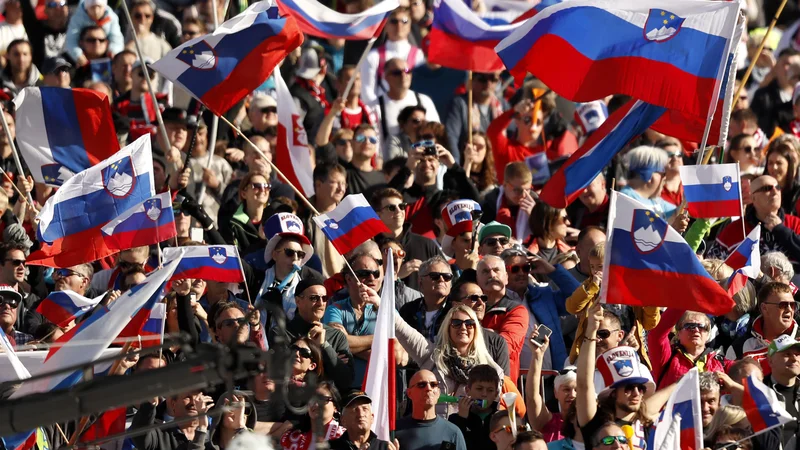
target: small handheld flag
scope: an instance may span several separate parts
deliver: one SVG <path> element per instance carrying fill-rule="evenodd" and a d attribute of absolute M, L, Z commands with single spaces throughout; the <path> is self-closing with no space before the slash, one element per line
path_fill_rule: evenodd
<path fill-rule="evenodd" d="M 680 174 L 688 210 L 690 215 L 695 218 L 737 217 L 742 215 L 740 179 L 738 164 L 733 163 L 729 164 L 697 165 L 680 166 Z"/>
<path fill-rule="evenodd" d="M 147 199 L 129 209 L 106 225 L 102 227 L 103 238 L 108 248 L 122 250 L 159 243 L 177 236 L 170 192 L 165 192 Z"/>
<path fill-rule="evenodd" d="M 742 400 L 742 406 L 754 433 L 755 433 L 790 422 L 795 420 L 786 410 L 782 403 L 777 397 L 776 393 L 752 375 L 751 375 L 743 381 L 744 389 L 744 394 Z"/>
<path fill-rule="evenodd" d="M 728 294 L 733 295 L 740 291 L 746 284 L 747 278 L 758 279 L 761 269 L 760 243 L 761 227 L 760 223 L 749 233 L 745 240 L 741 242 L 734 252 L 731 253 L 725 262 L 729 266 L 735 270 L 728 281 Z"/>
<path fill-rule="evenodd" d="M 65 326 L 71 321 L 83 315 L 94 307 L 102 300 L 103 296 L 92 299 L 87 298 L 70 290 L 64 291 L 55 291 L 49 294 L 45 299 L 41 301 L 35 311 L 41 314 L 49 321 L 61 327 Z"/>
<path fill-rule="evenodd" d="M 224 246 L 193 246 L 177 248 L 164 248 L 164 261 L 167 262 L 183 254 L 182 258 L 171 279 L 176 280 L 191 278 L 196 278 L 224 283 L 238 283 L 244 281 L 241 262 L 235 246 L 226 245 Z"/>
<path fill-rule="evenodd" d="M 366 200 L 363 194 L 350 194 L 333 211 L 312 218 L 332 243 L 339 253 L 343 255 L 349 252 L 366 241 L 381 233 L 388 233 L 389 231 Z"/>
<path fill-rule="evenodd" d="M 344 14 L 330 9 L 315 0 L 281 0 L 278 4 L 279 9 L 282 14 L 292 16 L 296 21 L 301 31 L 309 35 L 329 39 L 364 40 L 378 36 L 385 25 L 389 14 L 400 5 L 397 0 L 384 0 L 367 9 L 362 12 L 353 14 Z"/>

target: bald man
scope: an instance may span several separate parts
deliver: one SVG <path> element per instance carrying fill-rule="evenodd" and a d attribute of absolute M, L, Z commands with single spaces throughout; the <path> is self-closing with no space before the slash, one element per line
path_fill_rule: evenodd
<path fill-rule="evenodd" d="M 745 229 L 748 234 L 760 223 L 762 227 L 761 231 L 760 248 L 761 254 L 771 251 L 778 251 L 784 253 L 789 259 L 797 273 L 800 266 L 800 218 L 787 213 L 781 208 L 782 200 L 782 194 L 776 179 L 766 175 L 754 179 L 751 183 L 751 192 L 752 204 L 745 209 Z M 737 221 L 723 229 L 710 249 L 707 256 L 725 260 L 744 238 L 741 224 Z"/>
<path fill-rule="evenodd" d="M 439 383 L 435 375 L 430 370 L 420 370 L 411 378 L 407 393 L 412 402 L 412 416 L 397 420 L 396 437 L 402 449 L 439 450 L 444 442 L 451 442 L 456 450 L 467 450 L 464 438 L 459 428 L 445 419 L 436 415 L 435 408 L 440 394 Z"/>

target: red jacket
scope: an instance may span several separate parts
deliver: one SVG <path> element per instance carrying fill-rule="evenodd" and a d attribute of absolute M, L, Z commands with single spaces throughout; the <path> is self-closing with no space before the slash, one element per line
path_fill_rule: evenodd
<path fill-rule="evenodd" d="M 527 308 L 523 305 L 514 301 L 507 297 L 503 297 L 500 301 L 491 308 L 487 310 L 481 324 L 483 327 L 491 329 L 498 333 L 506 340 L 508 347 L 509 360 L 511 373 L 508 375 L 515 384 L 518 380 L 520 371 L 520 355 L 522 351 L 528 328 L 529 318 L 529 314 Z"/>
<path fill-rule="evenodd" d="M 695 365 L 676 345 L 670 345 L 669 334 L 685 311 L 674 308 L 668 308 L 661 316 L 659 324 L 647 334 L 649 355 L 652 365 L 652 374 L 658 390 L 676 382 Z M 720 357 L 716 353 L 708 349 L 703 355 L 705 359 L 705 371 L 714 372 L 726 372 L 734 362 Z"/>
<path fill-rule="evenodd" d="M 762 226 L 760 242 L 760 251 L 762 255 L 769 251 L 779 251 L 785 254 L 792 264 L 796 266 L 800 261 L 800 218 L 786 213 L 781 209 L 778 213 L 784 223 L 775 227 L 770 231 Z M 741 223 L 737 221 L 727 225 L 719 234 L 716 240 L 709 250 L 706 256 L 710 258 L 718 258 L 724 261 L 736 247 L 745 237 L 743 233 Z M 745 210 L 745 230 L 748 235 L 759 222 L 752 205 Z"/>

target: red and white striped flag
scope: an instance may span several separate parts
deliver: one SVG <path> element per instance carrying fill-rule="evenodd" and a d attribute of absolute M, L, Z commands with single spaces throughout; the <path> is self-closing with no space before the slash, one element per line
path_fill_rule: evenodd
<path fill-rule="evenodd" d="M 293 184 L 308 197 L 314 196 L 313 169 L 311 162 L 307 135 L 300 117 L 297 113 L 294 100 L 286 84 L 281 75 L 280 70 L 276 69 L 273 73 L 275 81 L 278 110 L 278 127 L 277 150 L 275 156 L 275 164 L 278 168 L 289 180 Z"/>
<path fill-rule="evenodd" d="M 396 344 L 395 333 L 395 290 L 395 273 L 391 249 L 386 259 L 387 263 L 383 285 L 381 292 L 381 306 L 378 310 L 372 346 L 366 375 L 362 387 L 372 401 L 372 410 L 375 416 L 372 429 L 377 435 L 379 439 L 391 442 L 390 431 L 395 430 L 396 400 L 396 387 L 395 378 L 396 370 L 394 348 Z"/>

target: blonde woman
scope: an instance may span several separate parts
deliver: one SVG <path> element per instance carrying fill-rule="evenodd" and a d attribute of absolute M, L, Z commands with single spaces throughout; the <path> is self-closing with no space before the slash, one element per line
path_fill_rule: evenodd
<path fill-rule="evenodd" d="M 708 441 L 715 439 L 717 433 L 725 427 L 748 428 L 749 426 L 744 409 L 738 406 L 728 404 L 720 407 L 716 412 L 713 418 L 705 430 L 704 438 Z"/>

